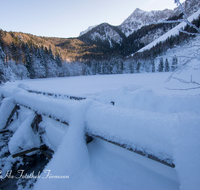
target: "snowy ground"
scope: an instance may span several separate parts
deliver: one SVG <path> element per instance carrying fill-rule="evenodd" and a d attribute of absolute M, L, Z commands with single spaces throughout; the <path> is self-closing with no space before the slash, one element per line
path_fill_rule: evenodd
<path fill-rule="evenodd" d="M 69 128 L 44 116 L 40 126 L 45 132 L 43 136 L 43 141 L 55 151 L 53 158 L 46 167 L 34 187 L 34 189 L 107 189 L 129 189 L 176 190 L 199 189 L 200 181 L 200 89 L 192 90 L 168 90 L 171 89 L 181 89 L 190 88 L 191 84 L 183 84 L 176 80 L 172 80 L 166 83 L 165 82 L 171 73 L 143 73 L 141 74 L 103 75 L 48 79 L 42 79 L 18 81 L 13 83 L 6 83 L 0 90 L 4 97 L 9 97 L 4 99 L 0 108 L 0 117 L 3 123 L 3 112 L 1 108 L 5 106 L 10 102 L 16 101 L 30 107 L 36 111 L 49 115 L 53 115 L 63 121 L 69 122 Z M 103 135 L 106 139 L 128 144 L 132 148 L 153 154 L 162 159 L 170 158 L 176 166 L 174 169 L 151 160 L 111 144 L 95 138 L 89 145 L 85 145 L 84 132 L 86 130 L 94 134 Z M 26 146 L 38 146 L 38 136 L 30 133 L 28 137 L 22 131 L 29 131 L 28 129 L 24 130 L 25 125 L 29 125 L 34 112 L 27 113 L 25 109 L 20 111 L 20 118 L 15 122 L 18 129 L 9 142 L 9 150 L 14 151 L 23 145 L 16 141 L 21 138 L 27 142 L 28 138 L 32 139 L 32 144 L 28 142 Z M 35 90 L 45 92 L 82 97 L 87 97 L 86 100 L 78 101 L 66 99 L 62 96 L 58 98 L 29 93 L 23 89 Z M 195 81 L 200 82 L 199 71 L 185 71 L 174 76 L 190 81 L 191 73 Z M 70 178 L 64 179 L 52 179 L 48 174 L 47 170 L 50 170 L 51 176 L 67 176 Z M 110 105 L 111 101 L 115 102 L 114 106 Z M 12 126 L 16 131 L 16 127 Z"/>

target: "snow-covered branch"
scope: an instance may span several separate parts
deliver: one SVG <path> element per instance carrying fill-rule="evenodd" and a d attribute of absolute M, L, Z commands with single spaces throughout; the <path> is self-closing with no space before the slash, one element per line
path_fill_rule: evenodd
<path fill-rule="evenodd" d="M 200 35 L 200 33 L 192 33 L 182 30 L 180 30 L 178 31 L 189 35 Z"/>
<path fill-rule="evenodd" d="M 166 81 L 167 82 L 168 82 L 172 79 L 178 80 L 179 82 L 187 84 L 197 85 L 197 86 L 184 89 L 172 89 L 168 88 L 166 89 L 173 90 L 186 90 L 199 89 L 200 87 L 200 83 L 193 80 L 192 75 L 191 78 L 189 81 L 175 77 L 174 78 L 174 74 L 178 72 L 178 73 L 182 72 L 183 69 L 194 59 L 195 59 L 199 60 L 200 54 L 197 52 L 195 55 L 191 56 L 187 56 L 188 60 L 182 64 L 170 75 Z M 180 33 L 181 32 L 190 35 L 200 35 L 200 29 L 195 25 L 191 23 L 188 19 L 188 17 L 182 5 L 179 0 L 175 0 L 174 2 L 175 2 L 182 12 L 183 14 L 183 19 L 177 21 L 186 22 L 189 26 L 194 28 L 197 32 L 198 33 L 193 33 L 185 31 L 181 30 L 183 29 L 178 29 Z M 183 56 L 179 56 L 181 57 L 185 57 L 184 54 Z M 198 45 L 194 45 L 198 47 L 200 46 Z M 169 22 L 171 22 L 170 20 Z"/>
<path fill-rule="evenodd" d="M 187 15 L 181 3 L 180 4 L 180 0 L 174 0 L 175 4 L 180 8 L 182 13 L 184 14 L 184 18 L 187 19 Z"/>
<path fill-rule="evenodd" d="M 179 32 L 185 33 L 189 35 L 200 35 L 200 29 L 194 24 L 188 20 L 188 16 L 185 11 L 182 5 L 179 0 L 175 0 L 174 2 L 175 2 L 183 14 L 183 19 L 173 20 L 169 21 L 163 20 L 160 22 L 165 23 L 180 23 L 184 22 L 190 26 L 190 27 L 194 28 L 197 32 L 198 33 L 192 33 L 185 31 L 184 31 L 180 29 L 179 28 Z"/>

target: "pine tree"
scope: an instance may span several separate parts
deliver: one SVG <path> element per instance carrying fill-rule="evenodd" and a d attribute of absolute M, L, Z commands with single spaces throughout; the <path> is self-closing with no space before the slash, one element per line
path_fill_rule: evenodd
<path fill-rule="evenodd" d="M 60 54 L 56 55 L 55 60 L 58 67 L 62 67 L 62 61 L 59 55 Z"/>
<path fill-rule="evenodd" d="M 163 72 L 164 65 L 163 60 L 163 58 L 160 58 L 160 62 L 158 67 L 158 71 L 161 72 Z"/>
<path fill-rule="evenodd" d="M 35 54 L 36 59 L 34 64 L 34 68 L 35 70 L 37 69 L 39 70 L 34 72 L 38 74 L 36 74 L 37 76 L 35 77 L 40 78 L 45 78 L 47 76 L 46 67 L 44 52 L 43 47 L 41 49 L 37 48 Z"/>
<path fill-rule="evenodd" d="M 24 52 L 25 50 L 25 55 L 26 67 L 29 73 L 29 75 L 31 79 L 35 78 L 35 74 L 33 66 L 32 56 L 30 52 L 30 50 L 27 43 L 26 45 L 25 43 Z"/>
<path fill-rule="evenodd" d="M 167 58 L 166 57 L 165 64 L 165 72 L 169 72 L 169 63 Z"/>
<path fill-rule="evenodd" d="M 59 54 L 55 56 L 55 61 L 57 65 L 58 73 L 59 78 L 60 77 L 64 77 L 62 76 L 64 75 L 62 65 L 63 67 L 62 61 L 59 55 Z"/>
<path fill-rule="evenodd" d="M 141 63 L 139 62 L 138 61 L 136 69 L 139 74 L 140 72 Z"/>
<path fill-rule="evenodd" d="M 118 71 L 119 69 L 119 74 L 123 74 L 124 66 L 124 64 L 122 60 L 120 59 L 118 64 L 119 68 Z"/>
<path fill-rule="evenodd" d="M 178 58 L 177 60 L 176 54 L 173 58 L 172 63 L 172 67 L 171 65 L 172 71 L 175 71 L 177 69 L 178 65 Z"/>
<path fill-rule="evenodd" d="M 3 51 L 1 47 L 1 43 L 0 45 L 0 84 L 3 82 L 5 82 L 5 78 L 4 73 L 5 67 L 4 62 L 5 56 Z"/>
<path fill-rule="evenodd" d="M 153 59 L 152 64 L 152 72 L 155 72 L 155 64 Z"/>
<path fill-rule="evenodd" d="M 12 58 L 14 61 L 18 61 L 17 51 L 17 47 L 16 46 L 12 41 L 11 46 L 11 54 Z"/>

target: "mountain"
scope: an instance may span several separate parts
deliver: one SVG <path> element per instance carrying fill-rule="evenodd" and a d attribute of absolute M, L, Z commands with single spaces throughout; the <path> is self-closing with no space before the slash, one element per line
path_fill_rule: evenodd
<path fill-rule="evenodd" d="M 127 37 L 135 31 L 139 29 L 143 26 L 157 23 L 158 22 L 161 20 L 169 18 L 169 17 L 173 12 L 172 10 L 166 9 L 162 11 L 151 11 L 149 12 L 141 10 L 138 7 L 120 26 L 118 26 L 119 28 Z"/>
<path fill-rule="evenodd" d="M 81 36 L 85 34 L 89 31 L 93 29 L 93 28 L 97 26 L 97 25 L 93 26 L 89 26 L 85 31 L 80 32 L 80 35 L 78 36 Z"/>
<path fill-rule="evenodd" d="M 118 27 L 113 26 L 107 23 L 103 23 L 99 25 L 95 27 L 94 27 L 91 29 L 86 33 L 80 36 L 79 39 L 84 41 L 85 42 L 97 44 L 101 45 L 105 44 L 105 46 L 109 46 L 111 48 L 118 46 L 116 45 L 121 45 L 123 40 L 125 37 L 125 36 L 118 28 Z"/>
<path fill-rule="evenodd" d="M 121 25 L 117 26 L 113 26 L 106 23 L 101 24 L 94 27 L 89 27 L 87 30 L 80 33 L 79 39 L 85 43 L 94 44 L 101 47 L 102 50 L 104 46 L 108 51 L 108 48 L 112 49 L 111 52 L 120 50 L 119 46 L 121 46 L 121 51 L 124 57 L 128 55 L 126 54 L 132 50 L 132 54 L 140 48 L 147 45 L 161 36 L 170 30 L 179 23 L 170 24 L 162 22 L 165 20 L 174 20 L 181 19 L 183 15 L 178 7 L 173 10 L 165 9 L 166 10 L 150 11 L 151 12 L 144 11 L 138 8 L 134 10 L 132 14 L 126 19 L 124 21 Z M 186 0 L 182 5 L 184 8 L 187 15 L 189 16 L 195 12 L 200 8 L 200 0 Z"/>
<path fill-rule="evenodd" d="M 114 26 L 110 25 L 107 23 L 103 23 L 95 27 L 93 26 L 89 27 L 86 31 L 81 32 L 79 38 L 85 42 L 94 43 L 94 44 L 101 43 L 105 43 L 107 47 L 108 43 L 110 47 L 111 48 L 112 48 L 116 46 L 116 44 L 122 45 L 124 39 L 125 39 L 135 31 L 136 31 L 144 26 L 157 23 L 158 22 L 162 19 L 167 19 L 173 12 L 172 10 L 166 9 L 162 11 L 153 11 L 149 12 L 141 10 L 137 8 L 120 26 Z"/>

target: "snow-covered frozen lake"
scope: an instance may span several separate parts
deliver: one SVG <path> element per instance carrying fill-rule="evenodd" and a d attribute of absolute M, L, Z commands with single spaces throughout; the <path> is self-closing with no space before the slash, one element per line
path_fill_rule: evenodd
<path fill-rule="evenodd" d="M 21 81 L 17 81 L 13 83 L 7 83 L 6 86 L 11 88 L 15 87 L 20 84 L 26 85 L 29 89 L 47 92 L 57 93 L 69 95 L 84 96 L 98 94 L 103 91 L 110 89 L 116 89 L 121 87 L 125 87 L 129 90 L 134 90 L 140 88 L 145 88 L 150 89 L 157 93 L 168 94 L 199 94 L 199 90 L 187 91 L 175 91 L 167 90 L 166 87 L 171 88 L 186 88 L 191 86 L 189 85 L 183 84 L 176 80 L 172 80 L 169 82 L 165 83 L 171 73 L 149 73 L 131 74 L 127 74 L 119 75 L 121 74 L 111 75 L 104 75 L 82 76 L 59 78 L 35 79 L 30 79 Z M 200 79 L 199 71 L 186 71 L 174 76 L 178 77 L 182 77 L 189 81 L 192 74 L 194 80 L 199 81 Z"/>

